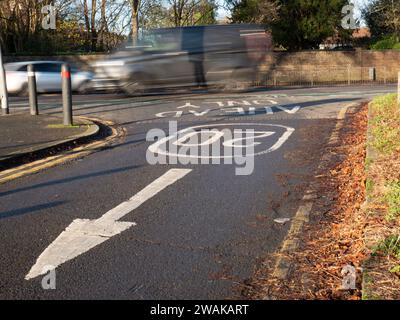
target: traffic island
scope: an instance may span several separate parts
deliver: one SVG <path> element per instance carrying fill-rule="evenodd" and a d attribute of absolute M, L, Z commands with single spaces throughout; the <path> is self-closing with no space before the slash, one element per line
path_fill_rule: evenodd
<path fill-rule="evenodd" d="M 74 118 L 75 124 L 71 126 L 67 126 L 61 125 L 61 118 L 48 115 L 31 116 L 28 114 L 15 114 L 2 117 L 0 117 L 0 170 L 3 170 L 36 160 L 57 153 L 84 143 L 98 135 L 100 129 L 98 124 L 88 119 L 78 117 Z"/>

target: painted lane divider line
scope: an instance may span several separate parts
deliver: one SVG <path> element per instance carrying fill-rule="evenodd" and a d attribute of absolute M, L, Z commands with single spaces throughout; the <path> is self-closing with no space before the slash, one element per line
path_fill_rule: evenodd
<path fill-rule="evenodd" d="M 123 222 L 117 221 L 135 209 L 167 187 L 187 175 L 193 169 L 171 169 L 165 173 L 128 200 L 107 212 L 101 217 L 95 220 L 85 219 L 75 219 L 42 253 L 38 258 L 36 262 L 25 277 L 26 281 L 48 272 L 48 266 L 56 267 L 86 252 L 116 235 L 137 224 L 130 222 Z"/>

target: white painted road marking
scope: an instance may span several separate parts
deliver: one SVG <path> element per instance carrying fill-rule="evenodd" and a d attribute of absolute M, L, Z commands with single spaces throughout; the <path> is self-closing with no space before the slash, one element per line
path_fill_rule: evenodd
<path fill-rule="evenodd" d="M 213 155 L 189 154 L 178 152 L 178 150 L 171 151 L 165 148 L 170 144 L 182 145 L 182 140 L 185 140 L 189 137 L 185 134 L 194 131 L 198 131 L 197 129 L 222 127 L 233 126 L 237 127 L 241 126 L 256 127 L 262 126 L 272 128 L 276 127 L 284 131 L 272 146 L 267 149 L 253 153 L 246 154 L 247 157 L 262 155 L 278 150 L 288 139 L 295 130 L 294 128 L 286 126 L 274 124 L 252 123 L 221 123 L 215 124 L 200 125 L 186 128 L 172 133 L 171 135 L 163 137 L 148 147 L 147 153 L 164 156 L 181 158 L 214 159 L 224 159 L 233 158 L 236 156 L 231 154 L 223 155 Z M 276 131 L 272 131 L 272 133 L 265 136 L 272 136 Z M 209 143 L 215 142 L 211 139 L 205 142 Z M 259 136 L 255 136 L 252 139 L 261 137 Z M 215 136 L 219 139 L 221 135 Z M 190 146 L 190 143 L 185 146 Z M 196 145 L 201 146 L 201 143 Z"/>
<path fill-rule="evenodd" d="M 143 189 L 131 198 L 106 213 L 100 218 L 95 220 L 83 219 L 75 219 L 43 252 L 38 258 L 35 264 L 24 279 L 28 280 L 46 273 L 46 267 L 50 265 L 56 267 L 86 252 L 116 235 L 136 224 L 131 222 L 122 222 L 116 221 L 137 208 L 145 202 L 170 185 L 187 175 L 193 169 L 171 169 Z"/>
<path fill-rule="evenodd" d="M 156 117 L 161 118 L 173 117 L 174 118 L 179 118 L 187 114 L 193 115 L 197 117 L 204 117 L 213 114 L 217 114 L 240 115 L 242 116 L 247 115 L 264 114 L 271 115 L 275 112 L 273 108 L 278 109 L 286 113 L 290 114 L 294 114 L 301 109 L 301 105 L 286 106 L 274 105 L 270 106 L 266 106 L 260 107 L 258 101 L 254 99 L 253 103 L 257 106 L 255 107 L 251 105 L 248 101 L 249 105 L 241 103 L 248 107 L 235 107 L 225 108 L 222 102 L 218 109 L 213 110 L 208 108 L 202 111 L 189 110 L 185 113 L 184 111 L 178 110 L 172 110 L 160 112 L 155 114 Z M 201 108 L 198 106 L 191 105 L 187 104 L 183 106 L 177 107 L 179 109 L 189 107 L 191 106 L 197 108 Z M 235 102 L 233 101 L 227 101 L 230 102 Z M 208 103 L 213 103 L 211 102 L 205 102 Z"/>

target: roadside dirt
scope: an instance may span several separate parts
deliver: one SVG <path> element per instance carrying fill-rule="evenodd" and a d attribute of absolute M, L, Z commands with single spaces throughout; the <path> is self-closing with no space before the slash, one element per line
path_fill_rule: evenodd
<path fill-rule="evenodd" d="M 309 223 L 305 225 L 301 237 L 300 248 L 290 257 L 293 264 L 288 279 L 284 281 L 272 277 L 276 255 L 272 255 L 266 258 L 261 267 L 255 274 L 252 280 L 246 283 L 246 287 L 241 294 L 248 299 L 361 299 L 361 264 L 368 254 L 364 248 L 363 237 L 364 230 L 367 223 L 365 214 L 360 209 L 365 200 L 365 164 L 367 117 L 367 103 L 355 110 L 350 110 L 347 114 L 344 126 L 340 132 L 338 144 L 328 148 L 324 151 L 333 153 L 332 160 L 315 175 L 315 182 L 318 198 L 314 201 Z M 355 267 L 357 272 L 356 290 L 342 290 L 342 269 L 348 265 Z"/>

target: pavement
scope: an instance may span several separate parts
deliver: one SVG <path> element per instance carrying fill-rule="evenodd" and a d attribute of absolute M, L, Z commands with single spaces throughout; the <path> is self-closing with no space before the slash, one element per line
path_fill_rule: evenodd
<path fill-rule="evenodd" d="M 366 100 L 378 94 L 395 91 L 395 86 L 366 86 L 277 90 L 269 90 L 236 94 L 220 94 L 202 93 L 132 97 L 98 94 L 74 97 L 74 113 L 112 121 L 127 130 L 124 136 L 107 148 L 80 159 L 5 183 L 0 186 L 0 299 L 220 299 L 240 297 L 241 289 L 268 254 L 278 251 L 290 228 L 290 223 L 276 223 L 277 218 L 293 218 L 324 153 L 340 112 L 344 106 Z M 259 135 L 254 155 L 254 171 L 248 175 L 236 175 L 237 164 L 150 164 L 147 156 L 155 142 L 145 138 L 149 131 L 168 133 L 171 121 L 176 121 L 179 130 L 202 126 L 215 129 L 254 129 Z M 40 109 L 47 115 L 59 115 L 58 95 L 39 96 Z M 47 271 L 46 267 L 55 268 L 56 289 L 43 288 L 42 281 Z M 24 110 L 24 100 L 13 98 L 10 105 L 13 112 Z M 160 143 L 156 149 L 160 152 L 170 151 Z"/>
<path fill-rule="evenodd" d="M 46 114 L 36 116 L 32 116 L 28 113 L 23 113 L 20 112 L 0 117 L 0 134 L 1 138 L 0 147 L 0 162 L 28 155 L 30 156 L 36 152 L 41 151 L 85 137 L 96 134 L 99 129 L 97 125 L 90 121 L 82 119 L 75 119 L 75 125 L 68 127 L 62 125 L 62 118 Z"/>

